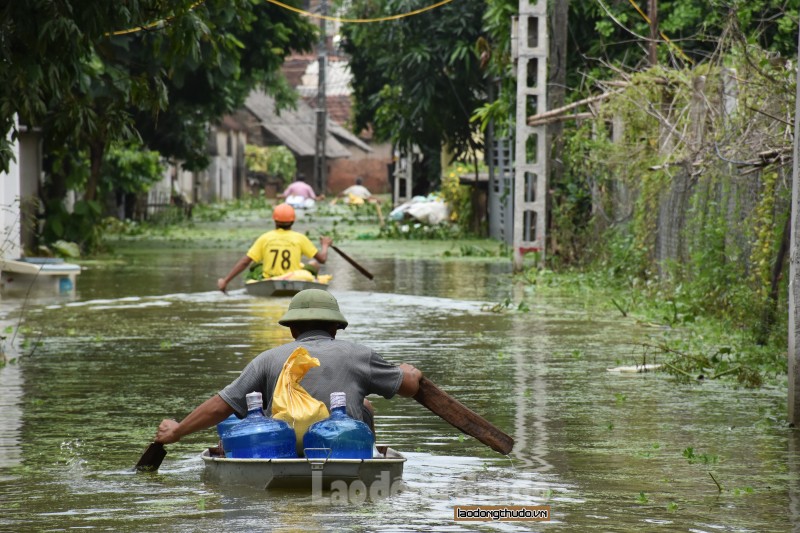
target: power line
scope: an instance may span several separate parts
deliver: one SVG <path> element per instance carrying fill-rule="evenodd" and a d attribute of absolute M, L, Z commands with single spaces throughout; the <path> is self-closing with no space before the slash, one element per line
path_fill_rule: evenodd
<path fill-rule="evenodd" d="M 331 16 L 309 12 L 283 3 L 278 0 L 265 0 L 268 2 L 288 10 L 311 17 L 337 22 L 354 23 L 365 23 L 380 22 L 400 19 L 420 14 L 424 12 L 429 11 L 449 3 L 454 0 L 443 0 L 437 3 L 406 13 L 382 17 L 370 18 L 344 18 Z"/>
<path fill-rule="evenodd" d="M 395 20 L 417 15 L 440 7 L 453 1 L 454 0 L 443 0 L 437 3 L 415 10 L 406 13 L 381 17 L 371 18 L 344 18 L 309 12 L 289 5 L 276 0 L 264 0 L 266 1 L 287 10 L 310 17 L 316 18 L 329 21 L 352 23 L 367 23 L 388 21 Z M 178 15 L 175 15 L 140 26 L 106 33 L 107 36 L 116 36 L 125 35 L 163 26 L 174 19 Z M 205 0 L 199 0 L 190 6 L 188 12 L 192 10 L 204 3 Z"/>
<path fill-rule="evenodd" d="M 681 48 L 676 45 L 665 35 L 663 31 L 659 31 L 659 33 L 664 40 L 665 40 L 667 44 L 675 48 L 681 57 L 689 63 L 694 63 L 689 57 L 685 55 Z M 642 17 L 648 24 L 652 24 L 650 18 L 645 14 L 637 3 L 633 0 L 629 0 L 629 1 L 635 9 Z"/>
<path fill-rule="evenodd" d="M 157 27 L 162 26 L 171 21 L 177 16 L 175 15 L 140 26 L 124 30 L 120 30 L 106 33 L 105 36 L 117 36 L 135 33 Z M 192 11 L 197 7 L 204 3 L 205 0 L 199 0 L 189 7 L 188 11 Z"/>
<path fill-rule="evenodd" d="M 648 42 L 652 40 L 648 37 L 643 36 L 635 32 L 627 27 L 617 18 L 612 13 L 602 0 L 597 0 L 597 2 L 606 14 L 614 23 L 627 32 L 639 39 Z M 694 62 L 672 41 L 665 35 L 663 31 L 659 31 L 659 33 L 664 40 L 665 43 L 674 48 L 681 57 L 686 61 L 690 63 Z M 628 0 L 648 24 L 650 24 L 650 19 L 633 0 Z"/>

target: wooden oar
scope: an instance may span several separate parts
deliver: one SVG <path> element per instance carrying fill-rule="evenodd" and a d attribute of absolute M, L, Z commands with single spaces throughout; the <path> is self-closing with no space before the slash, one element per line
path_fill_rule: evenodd
<path fill-rule="evenodd" d="M 421 378 L 419 390 L 413 398 L 418 402 L 436 414 L 456 428 L 469 435 L 503 455 L 510 453 L 514 444 L 514 439 L 443 391 L 426 378 Z"/>
<path fill-rule="evenodd" d="M 385 223 L 380 204 L 379 203 L 375 203 L 377 214 L 379 219 L 379 223 L 381 228 L 385 225 Z"/>
<path fill-rule="evenodd" d="M 146 449 L 136 465 L 135 469 L 140 472 L 149 472 L 158 470 L 167 452 L 162 443 L 152 442 Z"/>
<path fill-rule="evenodd" d="M 344 259 L 348 262 L 354 267 L 361 273 L 369 279 L 371 280 L 375 277 L 371 273 L 346 254 L 335 245 L 330 246 Z"/>

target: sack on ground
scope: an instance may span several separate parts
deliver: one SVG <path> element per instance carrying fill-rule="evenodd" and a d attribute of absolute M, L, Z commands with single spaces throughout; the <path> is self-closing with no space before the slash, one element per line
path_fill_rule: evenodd
<path fill-rule="evenodd" d="M 303 438 L 309 426 L 318 421 L 328 418 L 330 415 L 325 403 L 313 397 L 299 384 L 309 369 L 320 366 L 319 360 L 311 356 L 305 348 L 298 346 L 287 359 L 278 379 L 272 401 L 272 417 L 278 419 L 286 421 L 295 430 L 297 441 L 296 445 L 298 456 L 303 457 Z"/>

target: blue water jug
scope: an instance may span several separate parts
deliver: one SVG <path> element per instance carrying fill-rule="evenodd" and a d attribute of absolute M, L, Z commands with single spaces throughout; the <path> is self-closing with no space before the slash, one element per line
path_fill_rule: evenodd
<path fill-rule="evenodd" d="M 230 416 L 221 422 L 216 426 L 217 432 L 221 440 L 224 433 L 228 430 L 233 426 L 241 421 L 235 414 L 231 414 Z"/>
<path fill-rule="evenodd" d="M 262 394 L 257 391 L 246 395 L 248 408 L 248 413 L 246 417 L 228 429 L 222 436 L 222 443 L 226 458 L 292 458 L 297 457 L 296 446 L 296 439 L 294 431 L 286 422 L 266 417 L 262 410 Z"/>
<path fill-rule="evenodd" d="M 333 392 L 330 398 L 330 417 L 311 425 L 303 438 L 303 445 L 306 457 L 311 458 L 331 458 L 368 459 L 373 457 L 374 435 L 367 424 L 349 417 L 346 412 L 346 392 Z"/>

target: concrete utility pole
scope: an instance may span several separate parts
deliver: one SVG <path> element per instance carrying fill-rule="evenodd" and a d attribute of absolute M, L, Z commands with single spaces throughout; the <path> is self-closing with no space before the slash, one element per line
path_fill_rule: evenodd
<path fill-rule="evenodd" d="M 514 185 L 513 216 L 513 269 L 517 272 L 522 271 L 524 253 L 531 251 L 540 252 L 539 261 L 543 266 L 545 258 L 546 225 L 547 165 L 548 154 L 546 138 L 547 125 L 529 126 L 527 117 L 547 111 L 547 81 L 549 48 L 547 0 L 520 0 L 516 42 L 517 70 Z"/>
<path fill-rule="evenodd" d="M 799 253 L 798 246 L 798 237 L 800 231 L 800 69 L 798 67 L 797 78 L 793 148 L 792 199 L 790 253 L 789 312 L 788 365 L 788 414 L 789 422 L 796 427 L 800 427 L 800 272 L 798 268 Z M 800 57 L 800 33 L 798 39 L 798 57 Z"/>
<path fill-rule="evenodd" d="M 326 94 L 326 76 L 327 48 L 326 21 L 324 17 L 327 16 L 327 0 L 321 0 L 320 9 L 323 18 L 320 18 L 320 40 L 318 46 L 318 88 L 316 112 L 316 136 L 314 166 L 314 186 L 318 194 L 326 194 L 327 171 L 326 150 L 327 103 Z"/>

